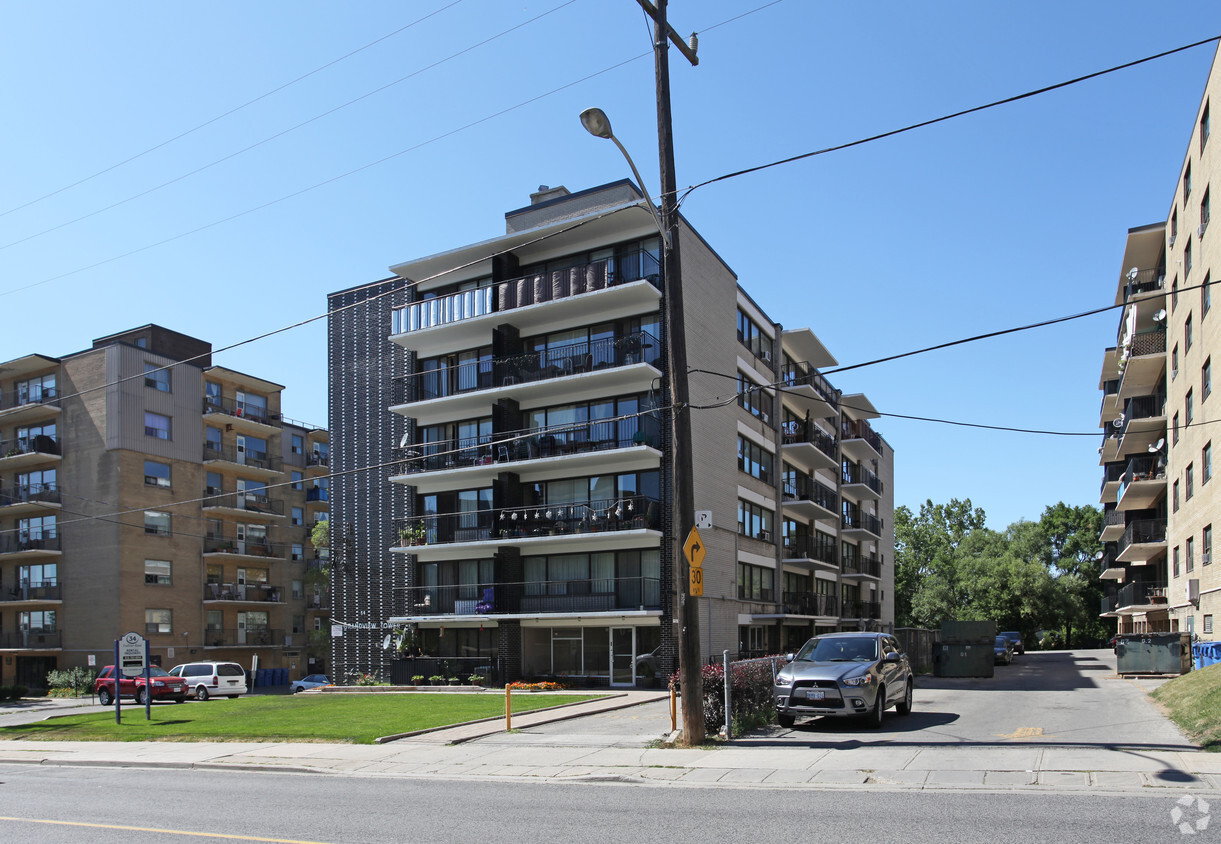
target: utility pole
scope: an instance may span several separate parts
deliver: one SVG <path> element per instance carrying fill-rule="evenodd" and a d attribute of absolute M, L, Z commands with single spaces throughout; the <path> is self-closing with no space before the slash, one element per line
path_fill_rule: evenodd
<path fill-rule="evenodd" d="M 667 0 L 657 0 L 656 7 L 648 0 L 636 0 L 655 21 L 654 38 L 661 189 L 661 219 L 670 243 L 664 253 L 664 272 L 667 319 L 669 379 L 671 414 L 671 460 L 674 495 L 672 523 L 674 530 L 672 553 L 677 565 L 676 577 L 681 597 L 679 608 L 679 668 L 683 723 L 683 742 L 688 746 L 701 744 L 705 737 L 701 651 L 698 599 L 690 594 L 690 565 L 684 553 L 679 549 L 694 526 L 693 466 L 684 303 L 681 271 L 668 58 L 669 41 L 673 41 L 693 65 L 697 64 L 694 34 L 689 47 L 667 23 Z"/>

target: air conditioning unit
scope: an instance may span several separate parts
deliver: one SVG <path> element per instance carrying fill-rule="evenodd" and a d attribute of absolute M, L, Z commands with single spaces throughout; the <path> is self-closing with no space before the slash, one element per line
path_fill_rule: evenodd
<path fill-rule="evenodd" d="M 1202 565 L 1209 565 L 1211 562 L 1211 554 L 1208 550 L 1201 553 Z"/>
<path fill-rule="evenodd" d="M 760 354 L 761 359 L 766 362 L 770 363 L 772 358 L 770 350 L 763 349 Z"/>
<path fill-rule="evenodd" d="M 765 530 L 761 530 L 758 537 L 761 541 L 770 543 L 772 540 L 772 536 L 771 531 Z"/>
<path fill-rule="evenodd" d="M 1200 600 L 1199 581 L 1198 579 L 1187 579 L 1187 600 L 1192 603 L 1198 605 Z"/>

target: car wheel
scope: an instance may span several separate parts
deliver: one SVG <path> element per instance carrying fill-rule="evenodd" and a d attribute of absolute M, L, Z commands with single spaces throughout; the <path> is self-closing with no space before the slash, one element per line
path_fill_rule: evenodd
<path fill-rule="evenodd" d="M 207 688 L 203 686 L 199 686 L 196 691 L 195 696 L 198 701 L 208 701 L 209 695 Z"/>
<path fill-rule="evenodd" d="M 102 706 L 109 706 L 113 701 L 113 697 L 111 693 L 107 688 L 104 687 L 98 691 L 98 697 L 99 701 Z"/>
<path fill-rule="evenodd" d="M 879 729 L 882 725 L 884 716 L 885 700 L 886 692 L 884 687 L 879 687 L 875 700 L 874 708 L 866 715 L 867 725 L 870 729 Z"/>
<path fill-rule="evenodd" d="M 146 687 L 142 687 L 137 690 L 136 697 L 136 702 L 140 705 L 146 705 L 148 702 L 148 691 Z"/>
<path fill-rule="evenodd" d="M 896 704 L 896 715 L 905 716 L 910 714 L 912 710 L 913 700 L 913 684 L 911 680 L 907 680 L 904 698 Z"/>
<path fill-rule="evenodd" d="M 784 728 L 790 728 L 794 726 L 795 722 L 795 715 L 777 714 L 777 723 Z"/>

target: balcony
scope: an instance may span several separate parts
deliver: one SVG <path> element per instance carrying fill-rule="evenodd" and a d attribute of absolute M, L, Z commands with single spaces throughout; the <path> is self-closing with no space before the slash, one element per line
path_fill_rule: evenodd
<path fill-rule="evenodd" d="M 252 628 L 210 628 L 205 631 L 205 647 L 278 647 L 283 645 L 283 629 Z"/>
<path fill-rule="evenodd" d="M 32 583 L 21 583 L 12 588 L 0 590 L 0 602 L 11 603 L 58 603 L 62 601 L 62 586 L 56 582 L 36 582 Z"/>
<path fill-rule="evenodd" d="M 838 569 L 837 550 L 839 542 L 835 537 L 819 532 L 812 534 L 799 534 L 795 536 L 785 537 L 783 547 L 783 558 L 786 563 L 792 563 L 798 561 L 812 561 L 834 569 Z"/>
<path fill-rule="evenodd" d="M 1146 563 L 1159 553 L 1164 553 L 1166 549 L 1166 534 L 1167 522 L 1165 518 L 1160 519 L 1144 519 L 1133 521 L 1126 526 L 1124 533 L 1118 544 L 1119 552 L 1117 561 L 1127 563 Z"/>
<path fill-rule="evenodd" d="M 1165 267 L 1139 269 L 1135 276 L 1123 287 L 1123 302 L 1128 302 L 1135 298 L 1148 298 L 1150 294 L 1157 295 L 1164 295 L 1164 287 Z"/>
<path fill-rule="evenodd" d="M 866 577 L 881 578 L 881 560 L 874 556 L 866 556 L 850 546 L 844 550 L 852 549 L 852 553 L 844 553 L 842 560 L 842 571 L 845 577 Z"/>
<path fill-rule="evenodd" d="M 1121 434 L 1118 428 L 1108 424 L 1107 429 L 1104 433 L 1098 451 L 1100 458 L 1099 462 L 1101 466 L 1112 462 L 1118 461 L 1120 457 L 1119 449 Z"/>
<path fill-rule="evenodd" d="M 54 437 L 42 434 L 31 437 L 23 437 L 0 441 L 0 470 L 9 471 L 18 471 L 28 466 L 35 466 L 53 460 L 57 463 L 61 458 L 60 445 Z"/>
<path fill-rule="evenodd" d="M 836 491 L 827 487 L 809 475 L 786 472 L 782 488 L 782 499 L 784 510 L 804 520 L 834 520 L 839 509 L 838 498 Z"/>
<path fill-rule="evenodd" d="M 884 483 L 873 471 L 858 463 L 843 462 L 841 469 L 841 479 L 842 487 L 850 488 L 843 491 L 852 493 L 857 498 L 863 491 L 867 497 L 875 497 L 883 495 Z M 850 489 L 855 487 L 864 489 Z"/>
<path fill-rule="evenodd" d="M 495 326 L 510 321 L 525 335 L 547 325 L 568 323 L 595 311 L 608 317 L 655 311 L 660 297 L 660 267 L 656 258 L 649 252 L 636 252 L 577 266 L 498 282 L 491 286 L 419 300 L 393 312 L 391 328 L 392 339 L 425 358 L 450 349 L 473 348 L 485 344 Z"/>
<path fill-rule="evenodd" d="M 222 536 L 207 536 L 204 540 L 203 554 L 224 554 L 251 557 L 285 559 L 285 546 L 271 543 L 265 540 L 239 539 Z"/>
<path fill-rule="evenodd" d="M 239 584 L 235 583 L 220 583 L 212 582 L 206 584 L 203 596 L 204 601 L 252 602 L 265 603 L 281 603 L 285 600 L 283 587 L 263 582 Z"/>
<path fill-rule="evenodd" d="M 607 471 L 626 472 L 657 468 L 660 464 L 660 434 L 656 420 L 649 416 L 612 421 L 595 421 L 537 429 L 500 432 L 485 436 L 418 444 L 399 451 L 403 458 L 391 478 L 392 482 L 414 486 L 419 494 L 447 489 L 487 487 L 508 466 L 525 481 L 541 473 L 555 472 L 556 458 L 563 458 L 565 471 L 594 474 Z"/>
<path fill-rule="evenodd" d="M 1126 512 L 1114 508 L 1104 510 L 1104 526 L 1100 536 L 1101 541 L 1111 543 L 1121 539 L 1126 526 Z"/>
<path fill-rule="evenodd" d="M 642 537 L 655 540 L 661 528 L 661 502 L 642 496 L 594 501 L 587 504 L 546 504 L 523 507 L 494 509 L 465 513 L 434 515 L 403 520 L 400 524 L 400 544 L 391 551 L 414 554 L 422 561 L 492 556 L 500 547 L 516 547 L 524 554 L 555 554 L 603 551 L 642 546 Z"/>
<path fill-rule="evenodd" d="M 1100 493 L 1100 503 L 1107 504 L 1115 503 L 1118 499 L 1118 492 L 1128 465 L 1122 462 L 1112 462 L 1104 465 Z"/>
<path fill-rule="evenodd" d="M 1149 331 L 1137 332 L 1118 348 L 1121 377 L 1119 400 L 1125 400 L 1133 397 L 1150 395 L 1156 389 L 1164 374 L 1166 363 L 1166 332 L 1164 328 L 1157 328 Z"/>
<path fill-rule="evenodd" d="M 873 538 L 880 538 L 883 530 L 883 521 L 872 514 L 864 513 L 853 508 L 843 512 L 841 518 L 841 529 L 844 533 L 846 538 L 861 534 L 867 534 Z"/>
<path fill-rule="evenodd" d="M 426 370 L 400 379 L 396 392 L 394 411 L 413 417 L 419 425 L 452 421 L 486 413 L 489 405 L 501 398 L 513 398 L 523 405 L 537 405 L 562 394 L 566 401 L 579 401 L 610 395 L 648 390 L 660 375 L 662 352 L 659 341 L 647 332 L 637 332 L 629 335 L 555 347 L 542 351 L 490 360 L 474 360 L 443 369 Z"/>
<path fill-rule="evenodd" d="M 1120 383 L 1119 378 L 1103 381 L 1101 388 L 1103 393 L 1100 408 L 1100 425 L 1106 425 L 1121 412 L 1121 405 L 1117 402 Z"/>
<path fill-rule="evenodd" d="M 875 602 L 845 599 L 843 603 L 843 610 L 840 617 L 844 619 L 878 619 L 881 615 L 881 607 L 880 602 Z"/>
<path fill-rule="evenodd" d="M 835 596 L 823 594 L 813 594 L 806 592 L 791 593 L 786 591 L 782 596 L 783 612 L 788 615 L 815 616 L 833 618 L 838 617 L 838 602 Z"/>
<path fill-rule="evenodd" d="M 551 614 L 567 615 L 612 612 L 659 610 L 661 606 L 661 583 L 657 578 L 637 577 L 607 578 L 415 587 L 407 590 L 407 615 L 418 617 L 453 616 L 533 616 Z"/>
<path fill-rule="evenodd" d="M 278 430 L 283 426 L 280 414 L 269 412 L 265 406 L 252 404 L 247 402 L 240 402 L 235 399 L 215 396 L 205 396 L 202 403 L 202 411 L 204 415 L 221 414 L 231 418 L 230 424 L 234 424 L 238 429 L 252 430 L 259 434 L 269 433 L 267 429 Z"/>
<path fill-rule="evenodd" d="M 855 460 L 859 462 L 882 455 L 883 451 L 882 439 L 872 428 L 866 420 L 851 420 L 844 417 L 841 421 L 841 448 Z"/>
<path fill-rule="evenodd" d="M 39 419 L 49 418 L 61 414 L 59 394 L 53 389 L 11 391 L 0 395 L 0 422 L 6 426 L 24 424 Z"/>
<path fill-rule="evenodd" d="M 785 421 L 782 426 L 782 445 L 786 459 L 790 459 L 808 469 L 824 468 L 834 471 L 840 466 L 837 443 L 834 437 L 811 422 Z"/>
<path fill-rule="evenodd" d="M 47 536 L 35 537 L 19 534 L 0 534 L 0 555 L 11 555 L 15 557 L 28 557 L 59 556 L 61 552 L 60 538 L 56 536 Z"/>
<path fill-rule="evenodd" d="M 265 517 L 283 517 L 284 513 L 283 501 L 271 498 L 264 494 L 247 491 L 240 492 L 218 493 L 210 492 L 201 505 L 207 510 L 227 510 L 244 517 L 254 516 Z"/>
<path fill-rule="evenodd" d="M 1119 589 L 1115 609 L 1118 613 L 1146 611 L 1150 609 L 1167 609 L 1166 583 L 1136 581 L 1128 584 Z"/>
<path fill-rule="evenodd" d="M 62 630 L 24 630 L 16 633 L 6 633 L 0 634 L 0 649 L 11 650 L 21 649 L 32 650 L 62 649 Z"/>
<path fill-rule="evenodd" d="M 837 414 L 839 406 L 840 391 L 835 388 L 813 367 L 807 362 L 798 362 L 785 365 L 780 373 L 786 401 L 800 407 L 803 415 L 807 412 L 814 418 L 825 418 Z"/>
<path fill-rule="evenodd" d="M 1125 466 L 1117 494 L 1117 509 L 1125 511 L 1150 509 L 1166 494 L 1166 475 L 1164 461 L 1161 455 L 1147 454 L 1130 459 Z"/>
<path fill-rule="evenodd" d="M 331 591 L 327 590 L 319 594 L 308 594 L 306 600 L 306 609 L 312 611 L 329 610 L 332 606 Z"/>
<path fill-rule="evenodd" d="M 307 469 L 318 469 L 329 470 L 329 454 L 321 454 L 317 452 L 310 452 L 305 455 L 305 464 Z"/>
<path fill-rule="evenodd" d="M 1113 617 L 1117 615 L 1116 611 L 1118 606 L 1118 599 L 1117 595 L 1112 595 L 1101 598 L 1100 612 L 1100 616 L 1105 617 Z"/>
<path fill-rule="evenodd" d="M 1149 446 L 1164 436 L 1166 427 L 1166 395 L 1146 395 L 1130 398 L 1124 404 L 1124 410 L 1119 428 L 1121 440 L 1119 446 L 1120 454 L 1147 453 Z"/>
<path fill-rule="evenodd" d="M 13 516 L 50 509 L 61 509 L 61 494 L 55 483 L 48 483 L 30 484 L 0 489 L 0 511 L 6 516 Z"/>
<path fill-rule="evenodd" d="M 240 450 L 228 447 L 218 447 L 214 444 L 204 442 L 203 459 L 204 463 L 223 462 L 242 467 L 243 471 L 250 472 L 266 477 L 278 477 L 282 472 L 282 458 L 270 456 L 265 452 L 246 449 Z"/>

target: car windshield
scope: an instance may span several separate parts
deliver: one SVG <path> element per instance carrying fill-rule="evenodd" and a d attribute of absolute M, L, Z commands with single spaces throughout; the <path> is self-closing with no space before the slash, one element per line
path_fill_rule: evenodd
<path fill-rule="evenodd" d="M 998 636 L 995 641 L 996 647 L 1004 648 L 1008 646 L 1009 641 L 1007 637 L 1003 636 Z"/>
<path fill-rule="evenodd" d="M 172 676 L 162 668 L 155 666 L 149 666 L 149 673 L 151 677 L 161 677 Z"/>
<path fill-rule="evenodd" d="M 877 639 L 860 637 L 824 637 L 812 639 L 806 643 L 796 655 L 795 660 L 820 662 L 873 661 L 877 659 Z"/>

